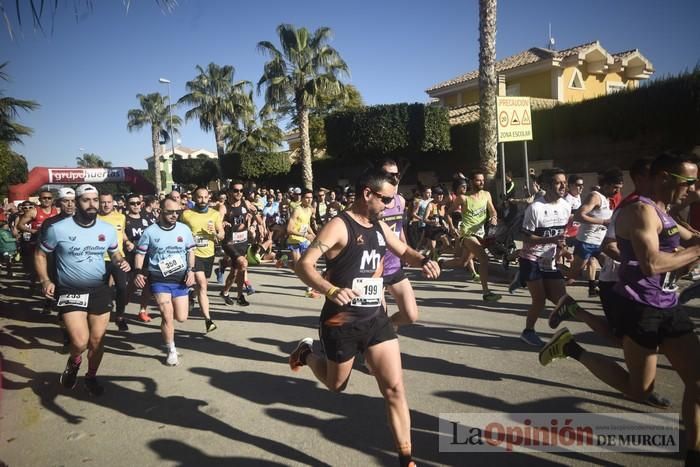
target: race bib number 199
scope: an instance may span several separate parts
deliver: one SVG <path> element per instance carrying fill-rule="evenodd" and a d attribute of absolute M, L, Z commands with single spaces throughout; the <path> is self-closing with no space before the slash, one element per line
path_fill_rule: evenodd
<path fill-rule="evenodd" d="M 380 305 L 383 292 L 383 278 L 379 278 L 355 278 L 352 283 L 352 289 L 356 292 L 360 294 L 360 297 L 353 299 L 350 306 L 367 307 L 376 307 Z"/>

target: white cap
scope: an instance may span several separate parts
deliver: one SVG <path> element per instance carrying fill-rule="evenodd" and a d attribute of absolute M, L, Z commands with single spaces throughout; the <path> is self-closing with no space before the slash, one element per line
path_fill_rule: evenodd
<path fill-rule="evenodd" d="M 75 198 L 75 190 L 69 187 L 63 187 L 59 189 L 58 194 L 58 199 Z"/>
<path fill-rule="evenodd" d="M 294 189 L 294 193 L 297 194 L 301 194 L 302 191 L 301 188 L 297 187 Z"/>
<path fill-rule="evenodd" d="M 83 184 L 78 187 L 75 192 L 76 196 L 80 197 L 85 194 L 92 193 L 98 194 L 98 190 L 92 185 L 88 184 Z"/>

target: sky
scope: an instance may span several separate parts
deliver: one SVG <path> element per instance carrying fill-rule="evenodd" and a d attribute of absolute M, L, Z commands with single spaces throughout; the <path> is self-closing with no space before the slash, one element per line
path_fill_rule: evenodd
<path fill-rule="evenodd" d="M 406 102 L 427 102 L 426 88 L 478 68 L 478 0 L 402 0 L 337 2 L 269 0 L 261 4 L 231 0 L 180 0 L 172 12 L 161 11 L 155 0 L 132 0 L 128 13 L 120 0 L 98 0 L 76 20 L 71 1 L 61 2 L 52 25 L 51 16 L 45 16 L 45 33 L 33 30 L 26 8 L 21 32 L 12 41 L 4 27 L 0 29 L 0 63 L 9 61 L 5 69 L 12 81 L 0 83 L 0 88 L 7 96 L 38 101 L 42 108 L 21 115 L 19 122 L 34 129 L 34 134 L 12 148 L 27 158 L 29 166 L 75 167 L 75 158 L 86 152 L 97 154 L 115 166 L 146 167 L 145 158 L 151 154 L 150 130 L 127 132 L 127 111 L 138 106 L 136 95 L 157 92 L 167 95 L 168 88 L 158 78 L 170 79 L 173 102 L 186 93 L 185 83 L 196 76 L 195 65 L 234 65 L 236 80 L 259 81 L 266 58 L 255 49 L 258 41 L 267 40 L 277 44 L 276 26 L 284 22 L 312 30 L 325 25 L 333 30 L 332 44 L 351 68 L 349 82 L 357 87 L 367 105 Z M 546 47 L 550 22 L 557 50 L 596 40 L 611 53 L 636 48 L 655 66 L 655 79 L 694 68 L 700 61 L 700 2 L 696 0 L 539 1 L 499 0 L 496 44 L 498 60 L 532 47 Z M 214 135 L 201 130 L 196 119 L 182 127 L 180 141 L 184 146 L 215 151 Z M 264 98 L 256 95 L 256 105 L 261 106 Z M 185 108 L 177 108 L 177 114 L 184 118 Z"/>

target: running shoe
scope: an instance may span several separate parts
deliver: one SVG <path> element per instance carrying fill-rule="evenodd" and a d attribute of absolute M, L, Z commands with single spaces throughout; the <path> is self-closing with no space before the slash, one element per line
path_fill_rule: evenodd
<path fill-rule="evenodd" d="M 205 320 L 205 324 L 206 332 L 207 333 L 211 332 L 217 329 L 217 325 L 211 320 Z"/>
<path fill-rule="evenodd" d="M 144 310 L 143 310 L 138 313 L 137 319 L 142 322 L 148 322 L 152 321 L 152 318 L 149 316 L 148 311 Z"/>
<path fill-rule="evenodd" d="M 234 305 L 235 301 L 229 294 L 224 294 L 222 290 L 219 294 L 224 300 L 225 303 L 230 306 Z"/>
<path fill-rule="evenodd" d="M 245 292 L 248 296 L 249 295 L 255 294 L 256 292 L 252 284 L 248 283 L 244 285 Z"/>
<path fill-rule="evenodd" d="M 692 299 L 700 297 L 700 281 L 697 281 L 692 284 L 681 291 L 679 295 L 678 300 L 680 304 L 684 304 Z"/>
<path fill-rule="evenodd" d="M 239 305 L 245 307 L 250 305 L 250 304 L 246 299 L 244 295 L 239 295 L 237 299 L 238 306 Z"/>
<path fill-rule="evenodd" d="M 502 297 L 502 296 L 493 292 L 490 291 L 482 295 L 483 300 L 489 302 L 499 301 Z"/>
<path fill-rule="evenodd" d="M 72 389 L 76 386 L 77 378 L 77 374 L 81 365 L 73 363 L 73 358 L 69 356 L 67 364 L 63 372 L 60 377 L 60 382 L 64 387 L 68 389 Z"/>
<path fill-rule="evenodd" d="M 478 283 L 480 282 L 480 275 L 478 273 L 474 273 L 471 279 L 475 282 Z"/>
<path fill-rule="evenodd" d="M 167 355 L 166 364 L 169 366 L 177 366 L 179 363 L 178 355 L 176 350 L 170 350 Z"/>
<path fill-rule="evenodd" d="M 599 291 L 597 287 L 592 287 L 594 288 L 589 288 L 588 295 L 589 298 L 594 298 L 599 296 Z"/>
<path fill-rule="evenodd" d="M 123 317 L 121 318 L 116 318 L 115 322 L 119 331 L 127 331 L 129 330 L 128 325 L 125 319 Z"/>
<path fill-rule="evenodd" d="M 642 403 L 656 408 L 663 409 L 669 409 L 672 404 L 670 400 L 660 395 L 655 392 L 653 392 L 643 400 Z"/>
<path fill-rule="evenodd" d="M 224 283 L 224 273 L 219 267 L 215 268 L 215 272 L 217 280 L 217 282 L 219 285 L 223 285 Z"/>
<path fill-rule="evenodd" d="M 570 295 L 566 294 L 559 299 L 557 304 L 550 314 L 548 321 L 550 328 L 555 329 L 564 321 L 575 318 L 578 305 L 576 301 Z"/>
<path fill-rule="evenodd" d="M 104 392 L 104 387 L 99 384 L 96 377 L 85 377 L 84 382 L 84 386 L 86 390 L 90 396 L 101 396 Z"/>
<path fill-rule="evenodd" d="M 569 342 L 573 341 L 574 339 L 568 328 L 563 328 L 554 334 L 548 343 L 543 347 L 539 353 L 539 361 L 542 366 L 546 366 L 554 360 L 568 358 L 564 351 L 564 346 Z"/>
<path fill-rule="evenodd" d="M 296 372 L 300 370 L 302 366 L 306 366 L 305 358 L 308 354 L 312 352 L 313 339 L 308 337 L 299 341 L 296 347 L 289 357 L 289 363 L 291 370 Z"/>
<path fill-rule="evenodd" d="M 538 347 L 542 348 L 545 344 L 539 337 L 534 329 L 524 329 L 520 337 L 521 340 L 529 345 Z"/>

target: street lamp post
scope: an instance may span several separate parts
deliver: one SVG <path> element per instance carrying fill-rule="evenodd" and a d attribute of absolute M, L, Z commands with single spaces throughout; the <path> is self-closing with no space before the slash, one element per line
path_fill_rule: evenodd
<path fill-rule="evenodd" d="M 161 78 L 160 77 L 159 82 L 163 84 L 167 84 L 169 105 L 168 107 L 169 111 L 170 126 L 171 150 L 172 152 L 171 157 L 173 160 L 175 155 L 174 144 L 174 131 L 172 113 L 172 103 L 171 99 L 170 86 L 171 82 L 169 79 Z"/>

